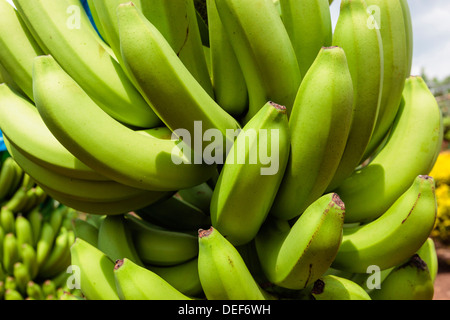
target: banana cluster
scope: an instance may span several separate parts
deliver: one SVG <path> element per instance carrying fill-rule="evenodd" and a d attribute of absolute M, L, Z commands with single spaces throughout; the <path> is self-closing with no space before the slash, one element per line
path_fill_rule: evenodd
<path fill-rule="evenodd" d="M 63 299 L 67 296 L 82 296 L 81 292 L 68 287 L 66 281 L 68 277 L 66 269 L 71 263 L 70 248 L 75 239 L 72 222 L 79 213 L 70 208 L 59 204 L 47 195 L 18 165 L 11 157 L 7 157 L 2 164 L 0 174 L 0 184 L 2 188 L 0 222 L 0 299 L 9 300 L 48 300 Z"/>
<path fill-rule="evenodd" d="M 336 27 L 333 31 L 328 0 L 179 0 L 88 0 L 95 28 L 77 0 L 12 0 L 16 8 L 0 0 L 0 73 L 0 125 L 9 154 L 45 193 L 65 206 L 94 216 L 95 224 L 77 218 L 74 243 L 70 248 L 74 275 L 85 299 L 208 299 L 255 300 L 291 298 L 310 299 L 429 299 L 433 298 L 434 248 L 427 242 L 436 220 L 435 179 L 429 175 L 440 151 L 443 135 L 442 116 L 436 100 L 421 77 L 411 76 L 412 50 L 412 23 L 407 0 L 342 0 Z M 368 288 L 370 269 L 381 288 Z"/>

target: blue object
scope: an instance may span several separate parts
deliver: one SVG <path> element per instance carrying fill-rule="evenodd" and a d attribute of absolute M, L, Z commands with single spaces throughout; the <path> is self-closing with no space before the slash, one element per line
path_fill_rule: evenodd
<path fill-rule="evenodd" d="M 101 36 L 97 27 L 92 16 L 87 0 L 80 0 L 81 3 L 85 11 L 88 16 L 91 23 L 99 35 L 101 38 Z"/>
<path fill-rule="evenodd" d="M 2 132 L 0 130 L 0 152 L 6 151 L 6 146 L 5 146 Z"/>

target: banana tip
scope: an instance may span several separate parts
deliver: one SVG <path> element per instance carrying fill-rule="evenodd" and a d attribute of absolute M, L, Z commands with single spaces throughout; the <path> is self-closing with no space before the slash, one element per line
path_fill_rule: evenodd
<path fill-rule="evenodd" d="M 345 210 L 345 205 L 344 203 L 337 193 L 334 193 L 332 197 L 332 201 L 337 205 L 343 210 Z"/>
<path fill-rule="evenodd" d="M 123 259 L 120 259 L 116 261 L 114 268 L 114 270 L 117 270 L 118 269 L 123 265 L 124 261 Z"/>
<path fill-rule="evenodd" d="M 311 292 L 312 294 L 316 294 L 317 295 L 323 293 L 325 285 L 324 281 L 323 281 L 320 279 L 319 279 L 314 282 L 313 288 Z"/>
<path fill-rule="evenodd" d="M 214 228 L 212 226 L 211 228 L 206 230 L 204 229 L 200 229 L 198 230 L 198 234 L 199 238 L 207 237 L 208 236 L 213 232 Z"/>

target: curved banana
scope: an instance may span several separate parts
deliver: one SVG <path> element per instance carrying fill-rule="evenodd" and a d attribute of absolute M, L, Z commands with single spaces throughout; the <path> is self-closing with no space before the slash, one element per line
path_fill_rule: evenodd
<path fill-rule="evenodd" d="M 41 210 L 40 206 L 37 206 L 26 215 L 26 217 L 29 221 L 31 226 L 31 232 L 33 237 L 33 241 L 32 246 L 34 247 L 36 244 L 39 238 L 41 230 L 41 228 L 43 220 L 43 214 L 39 211 Z"/>
<path fill-rule="evenodd" d="M 288 222 L 272 218 L 265 223 L 255 239 L 256 250 L 263 270 L 269 281 L 280 287 L 297 290 L 306 288 L 326 272 L 331 265 L 341 243 L 342 239 L 345 208 L 343 203 L 337 194 L 326 194 L 309 206 L 291 228 Z"/>
<path fill-rule="evenodd" d="M 37 262 L 37 256 L 35 248 L 31 245 L 26 243 L 19 247 L 19 250 L 20 258 L 23 264 L 27 267 L 28 271 L 31 276 L 32 280 L 36 278 L 39 272 L 39 266 Z"/>
<path fill-rule="evenodd" d="M 419 250 L 416 253 L 426 264 L 430 273 L 433 283 L 435 282 L 438 271 L 438 265 L 439 265 L 435 244 L 433 238 L 429 237 Z"/>
<path fill-rule="evenodd" d="M 3 262 L 2 260 L 4 270 L 7 274 L 12 275 L 13 273 L 14 268 L 14 264 L 20 260 L 19 250 L 18 248 L 17 239 L 14 233 L 8 233 L 4 235 L 3 244 Z"/>
<path fill-rule="evenodd" d="M 45 300 L 45 297 L 42 291 L 42 290 L 41 286 L 37 283 L 33 281 L 29 281 L 27 285 L 26 292 L 27 296 L 33 299 L 38 300 Z"/>
<path fill-rule="evenodd" d="M 413 36 L 413 32 L 412 19 L 410 10 L 408 2 L 408 0 L 400 0 L 400 3 L 402 7 L 403 16 L 405 25 L 406 34 L 406 38 L 407 60 L 408 63 L 407 68 L 407 74 L 408 78 L 411 74 L 411 71 L 413 59 L 413 43 L 414 41 Z"/>
<path fill-rule="evenodd" d="M 361 162 L 375 126 L 380 106 L 383 83 L 384 63 L 382 42 L 380 32 L 377 28 L 367 28 L 367 22 L 370 17 L 364 0 L 351 1 L 345 0 L 341 2 L 339 18 L 333 36 L 333 44 L 344 49 L 352 78 L 354 92 L 352 122 L 345 149 L 338 167 L 327 190 L 333 190 L 352 174 L 355 169 Z"/>
<path fill-rule="evenodd" d="M 430 172 L 441 149 L 443 130 L 442 115 L 436 100 L 421 77 L 411 77 L 406 80 L 403 96 L 404 102 L 400 107 L 397 117 L 385 146 L 368 165 L 356 171 L 335 190 L 340 196 L 346 205 L 346 223 L 371 221 L 382 215 L 411 184 L 418 175 L 425 175 Z"/>
<path fill-rule="evenodd" d="M 328 0 L 298 1 L 300 0 L 278 0 L 280 6 L 282 19 L 290 38 L 295 51 L 301 75 L 304 76 L 314 61 L 321 48 L 330 46 L 332 42 L 332 23 Z"/>
<path fill-rule="evenodd" d="M 2 18 L 0 22 L 0 63 L 7 71 L 14 82 L 26 95 L 29 99 L 33 100 L 32 79 L 32 72 L 33 60 L 35 57 L 43 54 L 42 50 L 37 43 L 20 16 L 11 4 L 5 0 L 0 0 L 0 13 Z"/>
<path fill-rule="evenodd" d="M 205 182 L 205 183 L 186 189 L 178 190 L 177 195 L 183 200 L 191 204 L 201 210 L 206 214 L 208 214 L 210 209 L 210 205 L 213 192 L 212 188 Z"/>
<path fill-rule="evenodd" d="M 338 166 L 345 147 L 351 123 L 353 96 L 353 87 L 345 53 L 342 48 L 337 47 L 321 48 L 315 61 L 304 78 L 299 90 L 289 121 L 291 137 L 291 149 L 287 168 L 270 213 L 279 218 L 288 220 L 300 215 L 309 205 L 323 195 L 331 180 Z"/>
<path fill-rule="evenodd" d="M 220 19 L 223 24 L 244 76 L 249 96 L 249 110 L 242 122 L 247 123 L 267 101 L 273 101 L 286 107 L 289 117 L 301 80 L 301 76 L 294 48 L 278 11 L 272 0 L 215 0 Z"/>
<path fill-rule="evenodd" d="M 40 266 L 38 275 L 42 278 L 50 278 L 55 276 L 67 269 L 70 264 L 70 258 L 69 263 L 65 264 L 60 262 L 65 262 L 66 259 L 64 259 L 70 251 L 70 246 L 73 244 L 69 242 L 69 231 L 64 228 L 61 228 L 56 236 L 50 253 L 41 266 Z"/>
<path fill-rule="evenodd" d="M 13 0 L 16 8 L 30 30 L 46 54 L 51 54 L 65 70 L 87 93 L 103 110 L 119 121 L 131 126 L 147 128 L 153 127 L 161 123 L 158 118 L 122 70 L 120 66 L 111 54 L 111 49 L 106 46 L 93 27 L 82 7 L 78 0 L 39 0 L 31 2 L 27 0 Z"/>
<path fill-rule="evenodd" d="M 140 258 L 135 247 L 130 229 L 126 225 L 126 221 L 124 215 L 119 215 L 117 216 L 108 216 L 103 219 L 98 231 L 98 237 L 97 248 L 106 254 L 114 262 L 121 259 L 127 258 L 139 265 L 143 267 L 143 263 Z"/>
<path fill-rule="evenodd" d="M 403 15 L 401 1 L 381 0 L 365 0 L 371 15 L 367 23 L 368 28 L 378 28 L 380 32 L 383 46 L 384 69 L 383 78 L 383 88 L 380 106 L 376 124 L 370 141 L 363 157 L 363 161 L 374 153 L 374 152 L 383 141 L 392 126 L 402 100 L 402 92 L 407 76 L 408 61 L 407 54 L 407 37 Z"/>
<path fill-rule="evenodd" d="M 49 221 L 44 221 L 42 227 L 40 236 L 38 241 L 36 245 L 36 254 L 37 262 L 40 268 L 44 264 L 51 251 L 52 250 L 55 238 L 57 235 L 58 230 L 54 230 Z"/>
<path fill-rule="evenodd" d="M 80 238 L 95 247 L 97 247 L 98 243 L 98 235 L 99 229 L 91 223 L 87 222 L 87 221 L 80 218 L 76 218 L 73 223 L 74 225 L 74 230 L 76 238 Z"/>
<path fill-rule="evenodd" d="M 88 4 L 89 11 L 92 17 L 92 19 L 99 34 L 102 39 L 107 45 L 111 47 L 107 38 L 106 30 L 103 27 L 99 17 L 99 14 L 96 9 L 95 5 L 94 0 L 87 0 L 87 6 Z"/>
<path fill-rule="evenodd" d="M 33 244 L 33 233 L 30 221 L 25 217 L 21 214 L 18 214 L 15 218 L 15 233 L 17 240 L 18 246 L 20 247 L 24 244 L 34 245 Z"/>
<path fill-rule="evenodd" d="M 433 300 L 434 288 L 432 279 L 426 263 L 416 254 L 415 254 L 405 263 L 395 268 L 381 284 L 380 289 L 373 290 L 370 294 L 372 300 Z"/>
<path fill-rule="evenodd" d="M 81 239 L 77 238 L 71 248 L 71 265 L 78 268 L 73 268 L 74 275 L 84 296 L 89 300 L 120 300 L 116 289 L 114 273 L 114 263 L 103 253 L 95 247 Z"/>
<path fill-rule="evenodd" d="M 5 234 L 12 233 L 16 234 L 15 233 L 15 216 L 13 212 L 6 207 L 3 206 L 0 210 L 0 223 L 2 227 Z"/>
<path fill-rule="evenodd" d="M 0 127 L 3 133 L 13 145 L 29 158 L 38 164 L 54 171 L 72 178 L 95 180 L 109 180 L 85 165 L 68 151 L 53 135 L 46 126 L 34 105 L 13 90 L 8 85 L 0 84 Z"/>
<path fill-rule="evenodd" d="M 369 223 L 352 227 L 344 228 L 343 240 L 332 266 L 334 268 L 352 272 L 365 273 L 368 267 L 373 265 L 377 266 L 382 270 L 393 267 L 403 262 L 417 252 L 427 239 L 430 234 L 435 222 L 437 209 L 435 193 L 435 183 L 432 177 L 422 175 L 417 177 L 409 187 L 394 203 L 386 212 L 377 219 Z"/>
<path fill-rule="evenodd" d="M 156 113 L 167 126 L 179 136 L 187 132 L 191 137 L 192 141 L 200 139 L 202 143 L 198 146 L 187 143 L 199 156 L 203 156 L 204 149 L 209 145 L 203 138 L 206 131 L 212 129 L 220 135 L 215 142 L 215 149 L 225 157 L 227 144 L 234 140 L 227 134 L 227 130 L 238 130 L 240 126 L 238 122 L 218 105 L 199 84 L 185 66 L 161 33 L 132 3 L 119 5 L 118 10 L 119 31 L 122 55 L 127 69 L 138 84 L 142 93 L 150 102 Z"/>
<path fill-rule="evenodd" d="M 139 218 L 131 214 L 126 214 L 127 226 L 131 231 L 137 253 L 140 258 L 144 263 L 159 266 L 169 266 L 178 264 L 189 261 L 198 255 L 198 242 L 196 237 L 190 234 L 163 228 L 150 223 Z"/>
<path fill-rule="evenodd" d="M 215 95 L 215 99 L 220 106 L 227 112 L 235 117 L 239 117 L 245 114 L 248 110 L 248 94 L 246 82 L 240 65 L 233 48 L 230 43 L 226 30 L 220 19 L 219 13 L 216 6 L 215 0 L 206 0 L 208 23 L 209 45 L 211 77 Z"/>
<path fill-rule="evenodd" d="M 290 138 L 289 125 L 285 107 L 271 102 L 265 104 L 245 126 L 239 134 L 227 157 L 214 190 L 210 207 L 212 226 L 220 232 L 231 243 L 236 246 L 248 243 L 255 237 L 268 214 L 283 177 L 289 156 L 290 144 Z"/>
<path fill-rule="evenodd" d="M 11 157 L 7 157 L 1 166 L 0 175 L 0 201 L 4 201 L 10 194 L 14 186 L 13 186 L 15 179 L 16 175 L 15 162 L 13 158 Z"/>
<path fill-rule="evenodd" d="M 206 213 L 175 195 L 164 201 L 156 203 L 138 210 L 136 212 L 140 217 L 149 222 L 175 231 L 196 231 L 200 228 L 203 228 L 211 225 L 211 220 L 209 214 L 209 209 Z"/>
<path fill-rule="evenodd" d="M 208 180 L 213 173 L 215 166 L 201 165 L 190 163 L 183 163 L 190 159 L 190 154 L 182 153 L 186 148 L 180 149 L 180 145 L 184 145 L 180 140 L 166 139 L 159 139 L 138 131 L 134 131 L 121 124 L 102 111 L 94 102 L 58 64 L 51 56 L 43 56 L 35 59 L 34 70 L 34 84 L 36 105 L 41 116 L 52 133 L 71 153 L 87 165 L 103 175 L 122 184 L 137 188 L 155 191 L 172 191 L 195 186 Z"/>
<path fill-rule="evenodd" d="M 201 285 L 198 270 L 198 259 L 196 258 L 186 262 L 178 265 L 165 267 L 148 265 L 145 267 L 159 276 L 183 294 L 192 297 L 199 297 L 203 296 L 203 289 Z"/>
<path fill-rule="evenodd" d="M 201 229 L 198 233 L 199 252 L 198 259 L 198 271 L 201 284 L 207 300 L 265 300 L 265 296 L 249 271 L 244 261 L 235 247 L 214 228 L 212 227 L 207 230 Z"/>
<path fill-rule="evenodd" d="M 147 269 L 136 264 L 129 259 L 125 258 L 117 261 L 114 267 L 114 276 L 118 294 L 121 300 L 190 300 L 192 299 L 183 294 L 155 273 Z"/>
<path fill-rule="evenodd" d="M 315 300 L 372 300 L 368 293 L 360 286 L 356 283 L 348 279 L 332 275 L 326 275 L 315 281 L 312 289 L 311 294 Z"/>

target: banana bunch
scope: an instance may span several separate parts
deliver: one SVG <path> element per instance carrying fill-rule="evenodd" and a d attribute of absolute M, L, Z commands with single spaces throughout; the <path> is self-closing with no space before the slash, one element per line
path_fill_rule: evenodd
<path fill-rule="evenodd" d="M 88 215 L 74 220 L 70 260 L 73 283 L 84 300 L 204 299 L 259 300 L 284 299 L 431 299 L 435 268 L 434 251 L 428 240 L 436 220 L 435 179 L 429 175 L 440 151 L 443 135 L 442 112 L 423 78 L 411 75 L 413 33 L 407 0 L 341 0 L 339 18 L 333 31 L 328 0 L 126 0 L 88 0 L 95 26 L 91 24 L 78 0 L 13 0 L 14 7 L 0 0 L 0 126 L 7 150 L 30 181 L 27 194 L 37 190 L 66 207 Z M 0 175 L 0 197 L 12 196 L 11 185 L 18 187 L 19 181 Z M 382 288 L 366 289 L 373 267 Z M 41 234 L 53 234 L 54 243 L 65 241 L 43 224 Z M 28 211 L 32 205 L 12 203 L 6 206 Z M 61 299 L 78 299 L 68 291 Z M 398 296 L 392 293 L 396 287 L 402 288 Z M 47 277 L 53 268 L 44 268 Z"/>
<path fill-rule="evenodd" d="M 3 187 L 8 190 L 2 200 L 2 207 L 0 211 L 0 262 L 0 299 L 5 300 L 55 300 L 59 300 L 64 294 L 81 297 L 82 293 L 68 287 L 66 281 L 68 277 L 66 269 L 70 264 L 70 247 L 75 238 L 72 221 L 79 214 L 75 210 L 59 204 L 39 188 L 34 182 L 18 165 L 11 157 L 7 157 L 1 167 L 0 175 Z"/>

